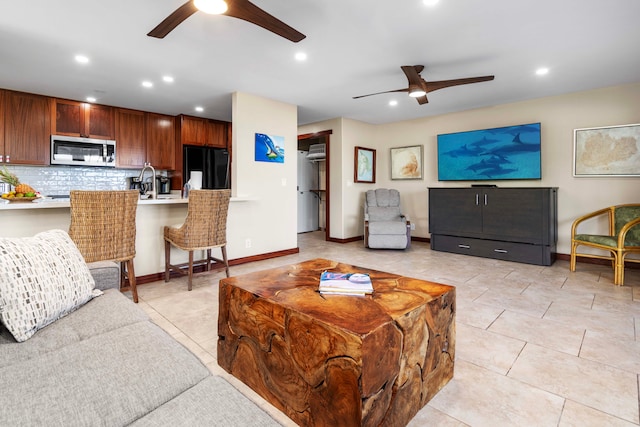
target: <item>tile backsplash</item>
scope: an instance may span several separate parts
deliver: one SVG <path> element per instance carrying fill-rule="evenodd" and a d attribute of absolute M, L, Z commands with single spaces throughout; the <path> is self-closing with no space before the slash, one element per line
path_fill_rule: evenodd
<path fill-rule="evenodd" d="M 64 166 L 28 166 L 6 165 L 7 169 L 18 176 L 21 182 L 28 184 L 44 195 L 68 195 L 71 190 L 122 190 L 127 189 L 126 178 L 138 176 L 141 170 L 94 167 Z M 162 170 L 156 170 L 156 174 L 166 176 L 167 172 Z M 145 178 L 150 177 L 151 173 L 147 172 Z"/>

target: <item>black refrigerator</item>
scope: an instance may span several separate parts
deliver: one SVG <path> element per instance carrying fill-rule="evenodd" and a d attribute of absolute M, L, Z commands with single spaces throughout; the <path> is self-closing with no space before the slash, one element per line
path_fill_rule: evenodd
<path fill-rule="evenodd" d="M 202 171 L 202 189 L 224 189 L 229 188 L 230 180 L 229 154 L 228 149 L 198 146 L 183 146 L 183 169 L 184 183 L 189 181 L 192 171 Z"/>

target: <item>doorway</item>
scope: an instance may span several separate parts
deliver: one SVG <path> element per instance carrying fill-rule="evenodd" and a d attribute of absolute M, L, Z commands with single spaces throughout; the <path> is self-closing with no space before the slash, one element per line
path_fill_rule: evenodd
<path fill-rule="evenodd" d="M 298 150 L 307 151 L 311 145 L 320 144 L 324 144 L 325 148 L 325 158 L 322 160 L 319 159 L 315 160 L 318 176 L 318 188 L 314 190 L 319 200 L 319 218 L 318 222 L 320 229 L 324 228 L 325 240 L 329 240 L 330 220 L 330 160 L 330 136 L 333 130 L 327 130 L 315 133 L 300 135 L 298 137 Z"/>

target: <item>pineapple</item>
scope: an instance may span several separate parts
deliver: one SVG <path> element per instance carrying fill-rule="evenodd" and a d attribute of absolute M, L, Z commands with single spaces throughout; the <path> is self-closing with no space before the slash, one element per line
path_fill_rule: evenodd
<path fill-rule="evenodd" d="M 19 178 L 14 174 L 8 170 L 5 166 L 0 172 L 0 180 L 14 186 L 16 194 L 23 193 L 21 194 L 32 193 L 36 193 L 35 189 L 28 185 L 20 182 Z"/>

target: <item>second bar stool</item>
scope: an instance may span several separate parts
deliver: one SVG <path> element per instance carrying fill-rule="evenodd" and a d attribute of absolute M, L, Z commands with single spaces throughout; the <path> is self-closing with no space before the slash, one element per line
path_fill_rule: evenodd
<path fill-rule="evenodd" d="M 183 225 L 179 227 L 164 226 L 165 254 L 165 282 L 169 282 L 171 270 L 188 276 L 188 291 L 192 290 L 193 265 L 204 265 L 207 272 L 212 266 L 217 264 L 225 268 L 226 276 L 229 277 L 229 268 L 226 250 L 226 228 L 228 209 L 230 197 L 230 190 L 190 190 L 189 196 L 187 216 Z M 185 264 L 171 265 L 170 256 L 171 245 L 189 252 L 189 261 Z M 194 250 L 206 250 L 206 258 L 194 261 Z M 211 248 L 221 248 L 222 259 L 211 257 Z"/>

